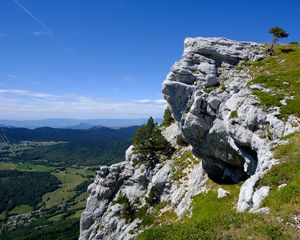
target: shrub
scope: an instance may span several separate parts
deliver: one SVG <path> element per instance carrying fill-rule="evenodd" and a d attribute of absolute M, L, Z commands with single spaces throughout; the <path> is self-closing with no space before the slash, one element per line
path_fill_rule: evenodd
<path fill-rule="evenodd" d="M 230 118 L 237 118 L 238 116 L 238 114 L 236 110 L 234 111 L 232 111 L 230 115 Z"/>
<path fill-rule="evenodd" d="M 123 209 L 121 211 L 120 216 L 125 219 L 126 223 L 128 223 L 134 220 L 135 216 L 136 210 L 132 205 L 126 195 L 120 194 L 120 195 L 117 200 L 116 200 L 112 203 L 116 204 L 117 203 L 122 205 L 123 207 Z"/>
<path fill-rule="evenodd" d="M 173 122 L 174 124 L 174 119 L 170 110 L 171 109 L 166 108 L 164 112 L 163 121 L 162 126 L 165 127 L 169 127 Z"/>
<path fill-rule="evenodd" d="M 176 140 L 176 144 L 180 146 L 185 147 L 189 145 L 181 135 L 179 135 Z"/>
<path fill-rule="evenodd" d="M 149 204 L 150 206 L 154 206 L 157 205 L 160 201 L 160 194 L 158 189 L 154 187 L 152 187 L 149 192 L 148 197 L 145 198 L 145 199 L 148 205 Z"/>

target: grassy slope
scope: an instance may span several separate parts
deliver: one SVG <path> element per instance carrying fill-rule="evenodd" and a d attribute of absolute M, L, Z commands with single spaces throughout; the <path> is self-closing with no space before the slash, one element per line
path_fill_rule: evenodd
<path fill-rule="evenodd" d="M 177 240 L 182 239 L 279 239 L 295 239 L 300 236 L 300 232 L 291 227 L 292 220 L 292 216 L 300 211 L 300 152 L 299 147 L 300 141 L 300 133 L 291 136 L 289 144 L 277 147 L 275 151 L 276 157 L 283 159 L 282 163 L 274 168 L 264 176 L 259 185 L 268 185 L 273 186 L 270 195 L 264 200 L 264 205 L 271 208 L 271 212 L 269 215 L 245 213 L 237 213 L 233 207 L 237 200 L 240 185 L 223 185 L 221 187 L 230 191 L 230 196 L 218 200 L 216 191 L 219 186 L 214 183 L 210 182 L 211 190 L 206 194 L 200 194 L 194 198 L 192 207 L 193 211 L 192 218 L 186 217 L 173 224 L 159 226 L 158 224 L 154 225 L 139 236 L 139 239 L 163 239 Z M 284 188 L 278 191 L 277 187 L 284 182 L 289 184 Z M 283 222 L 276 220 L 276 216 L 282 218 Z"/>
<path fill-rule="evenodd" d="M 268 185 L 272 187 L 270 194 L 264 201 L 262 205 L 270 207 L 271 211 L 269 215 L 246 213 L 237 213 L 233 207 L 237 201 L 239 189 L 239 185 L 225 185 L 221 187 L 230 191 L 230 196 L 218 200 L 216 191 L 219 186 L 214 183 L 210 182 L 211 190 L 206 194 L 197 195 L 193 200 L 192 213 L 192 217 L 184 217 L 176 223 L 170 224 L 154 224 L 139 236 L 138 239 L 148 240 L 159 239 L 177 240 L 182 239 L 264 239 L 299 239 L 300 231 L 290 226 L 293 221 L 292 216 L 300 212 L 300 132 L 289 137 L 289 143 L 285 145 L 279 146 L 274 150 L 275 157 L 282 160 L 280 164 L 276 166 L 261 179 L 257 187 Z M 272 89 L 272 93 L 268 94 L 258 91 L 253 92 L 261 99 L 261 105 L 265 107 L 280 106 L 281 110 L 280 117 L 285 118 L 292 113 L 300 118 L 300 45 L 282 45 L 276 48 L 276 54 L 260 62 L 244 64 L 250 68 L 254 78 L 251 84 L 256 83 L 262 84 L 265 87 Z M 287 100 L 288 106 L 282 106 L 279 102 L 285 96 L 294 96 L 294 100 Z M 283 188 L 278 190 L 278 186 L 284 183 L 288 185 Z"/>
<path fill-rule="evenodd" d="M 253 93 L 259 97 L 261 101 L 261 105 L 265 107 L 279 106 L 281 110 L 280 115 L 281 118 L 285 118 L 289 115 L 293 114 L 298 117 L 300 117 L 300 44 L 287 44 L 283 45 L 280 45 L 276 47 L 274 55 L 265 59 L 266 60 L 255 62 L 248 62 L 243 64 L 249 67 L 254 78 L 249 85 L 256 83 L 256 84 L 260 84 L 264 87 L 271 89 L 271 92 L 267 93 L 258 90 L 254 90 Z M 293 99 L 289 99 L 286 106 L 280 104 L 280 100 L 288 96 L 293 96 Z"/>

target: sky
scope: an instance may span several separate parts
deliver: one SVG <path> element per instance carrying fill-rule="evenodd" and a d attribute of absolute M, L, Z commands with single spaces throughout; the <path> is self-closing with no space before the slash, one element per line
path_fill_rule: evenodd
<path fill-rule="evenodd" d="M 281 42 L 300 41 L 300 1 L 294 0 L 276 1 L 239 1 L 161 0 L 0 0 L 0 119 L 12 119 L 79 118 L 83 119 L 98 118 L 142 118 L 150 116 L 161 117 L 166 104 L 161 93 L 161 85 L 174 62 L 180 59 L 183 49 L 183 42 L 186 37 L 208 37 L 219 36 L 243 41 L 270 42 L 272 36 L 267 33 L 269 28 L 277 25 L 283 28 L 290 34 L 289 38 Z"/>

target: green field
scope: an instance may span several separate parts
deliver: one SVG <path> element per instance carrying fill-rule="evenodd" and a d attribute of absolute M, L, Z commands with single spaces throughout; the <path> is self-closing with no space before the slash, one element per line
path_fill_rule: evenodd
<path fill-rule="evenodd" d="M 62 184 L 58 189 L 53 192 L 47 193 L 43 196 L 43 203 L 46 208 L 50 208 L 59 204 L 61 204 L 67 201 L 76 195 L 75 187 L 86 180 L 89 176 L 93 176 L 93 172 L 89 171 L 89 170 L 73 168 L 66 168 L 66 170 L 62 171 L 56 171 L 51 174 L 55 175 L 62 183 Z"/>
<path fill-rule="evenodd" d="M 11 170 L 28 171 L 39 171 L 43 172 L 50 171 L 56 168 L 52 167 L 51 167 L 43 165 L 38 165 L 27 163 L 19 163 L 5 162 L 1 162 L 0 160 L 0 170 Z"/>
<path fill-rule="evenodd" d="M 15 215 L 20 214 L 31 212 L 33 210 L 32 206 L 24 204 L 20 205 L 19 205 L 15 207 L 15 208 L 10 211 L 10 213 Z"/>

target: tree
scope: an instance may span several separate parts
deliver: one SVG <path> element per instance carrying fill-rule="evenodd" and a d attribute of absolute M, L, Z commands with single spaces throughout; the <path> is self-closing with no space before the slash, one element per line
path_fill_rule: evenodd
<path fill-rule="evenodd" d="M 162 154 L 166 156 L 170 156 L 173 152 L 173 148 L 170 144 L 161 133 L 161 131 L 157 125 L 154 122 L 152 117 L 150 117 L 146 125 L 143 126 L 137 130 L 133 138 L 133 143 L 134 149 L 140 156 L 146 158 L 143 160 L 149 160 L 149 162 L 155 161 L 156 157 L 156 154 Z"/>
<path fill-rule="evenodd" d="M 285 38 L 289 36 L 289 35 L 286 31 L 281 28 L 277 26 L 275 27 L 274 27 L 270 29 L 269 28 L 269 33 L 273 35 L 273 38 L 271 46 L 268 48 L 268 52 L 271 54 L 273 53 L 275 44 L 279 41 L 280 38 Z"/>

